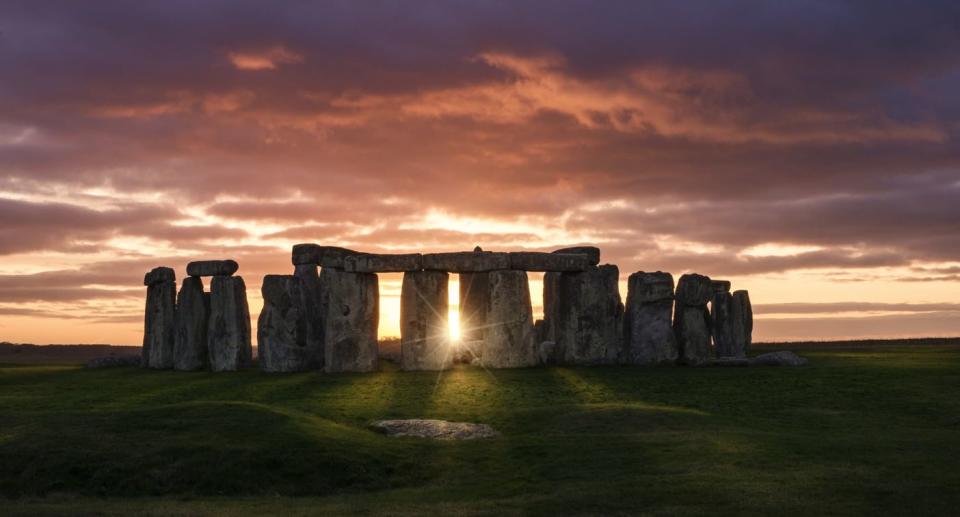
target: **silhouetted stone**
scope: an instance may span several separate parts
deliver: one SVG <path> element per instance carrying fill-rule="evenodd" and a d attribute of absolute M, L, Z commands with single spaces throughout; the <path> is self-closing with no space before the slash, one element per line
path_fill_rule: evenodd
<path fill-rule="evenodd" d="M 510 259 L 509 254 L 503 253 L 480 251 L 468 252 L 434 253 L 422 255 L 422 266 L 424 270 L 432 270 L 456 273 L 465 273 L 486 272 L 496 270 L 510 269 Z"/>
<path fill-rule="evenodd" d="M 560 254 L 575 254 L 586 255 L 588 258 L 588 263 L 593 266 L 599 265 L 600 261 L 600 248 L 589 246 L 577 246 L 575 247 L 569 247 L 556 250 L 551 253 Z"/>
<path fill-rule="evenodd" d="M 377 334 L 379 315 L 378 275 L 370 273 L 350 273 L 326 267 L 321 270 L 321 281 L 327 306 L 325 321 L 325 369 L 329 372 L 364 372 L 375 371 L 378 366 L 378 349 Z"/>
<path fill-rule="evenodd" d="M 203 369 L 208 366 L 208 356 L 207 337 L 209 309 L 209 298 L 205 296 L 203 284 L 201 278 L 191 276 L 183 280 L 177 299 L 177 311 L 173 369 L 188 371 Z"/>
<path fill-rule="evenodd" d="M 168 267 L 157 267 L 145 274 L 144 281 L 144 286 L 148 286 L 163 282 L 175 282 L 175 273 L 173 269 Z"/>
<path fill-rule="evenodd" d="M 316 341 L 308 314 L 310 307 L 306 283 L 299 277 L 292 275 L 268 275 L 263 280 L 262 291 L 264 306 L 258 320 L 258 356 L 261 370 L 267 372 L 293 372 L 310 370 L 323 364 L 320 358 L 324 355 L 323 343 Z"/>
<path fill-rule="evenodd" d="M 628 279 L 628 291 L 624 323 L 624 353 L 620 360 L 625 364 L 640 365 L 674 364 L 679 356 L 679 350 L 671 319 L 673 311 L 674 286 L 672 274 L 664 272 L 641 272 L 633 273 Z"/>
<path fill-rule="evenodd" d="M 421 258 L 421 254 L 375 254 L 359 253 L 357 254 L 344 257 L 343 262 L 343 269 L 348 272 L 368 273 L 417 271 L 422 269 Z"/>
<path fill-rule="evenodd" d="M 322 281 L 316 266 L 311 264 L 296 265 L 294 275 L 302 281 L 306 297 L 306 303 L 305 316 L 307 320 L 308 342 L 317 344 L 319 349 L 315 355 L 311 356 L 309 369 L 323 369 L 325 359 L 325 317 L 327 310 L 327 303 Z"/>
<path fill-rule="evenodd" d="M 538 339 L 541 341 L 546 341 L 557 342 L 557 327 L 560 315 L 559 310 L 560 277 L 561 273 L 551 272 L 546 272 L 543 277 L 543 302 L 544 318 L 541 331 Z"/>
<path fill-rule="evenodd" d="M 779 351 L 762 354 L 750 359 L 750 365 L 755 366 L 803 366 L 809 363 L 806 358 L 801 357 L 790 351 Z"/>
<path fill-rule="evenodd" d="M 230 260 L 209 260 L 205 261 L 196 261 L 188 263 L 186 270 L 188 275 L 196 277 L 209 276 L 229 276 L 234 274 L 239 268 L 237 262 Z"/>
<path fill-rule="evenodd" d="M 733 328 L 736 324 L 731 319 L 731 312 L 732 296 L 729 291 L 720 289 L 715 292 L 711 304 L 711 329 L 714 343 L 715 355 L 719 358 L 731 358 L 744 357 L 744 350 L 735 346 L 733 336 L 734 332 Z"/>
<path fill-rule="evenodd" d="M 452 356 L 450 346 L 448 316 L 448 291 L 449 273 L 437 271 L 413 271 L 404 273 L 402 285 L 400 314 L 401 322 L 401 369 L 406 370 L 443 370 L 452 366 Z"/>
<path fill-rule="evenodd" d="M 581 272 L 591 268 L 591 257 L 583 254 L 568 254 L 533 252 L 509 252 L 510 269 L 524 271 Z"/>
<path fill-rule="evenodd" d="M 208 354 L 211 370 L 216 372 L 223 371 L 233 371 L 249 365 L 252 359 L 250 319 L 244 280 L 239 276 L 216 276 L 212 279 L 210 295 L 210 313 L 207 334 Z"/>
<path fill-rule="evenodd" d="M 559 278 L 558 319 L 556 327 L 558 352 L 558 361 L 563 364 L 580 365 L 614 364 L 618 361 L 622 345 L 623 309 L 618 286 L 619 272 L 616 265 L 604 265 L 587 271 L 575 273 L 562 273 Z"/>
<path fill-rule="evenodd" d="M 487 312 L 489 304 L 489 273 L 460 273 L 459 278 L 459 322 L 462 341 L 478 341 L 483 339 L 483 330 L 487 324 Z"/>
<path fill-rule="evenodd" d="M 750 350 L 752 344 L 753 314 L 748 292 L 745 290 L 738 290 L 733 293 L 730 305 L 730 317 L 731 339 L 733 350 L 741 357 L 746 355 Z"/>
<path fill-rule="evenodd" d="M 356 255 L 358 252 L 344 248 L 331 246 L 323 246 L 307 243 L 294 245 L 292 249 L 292 261 L 293 265 L 316 265 L 324 267 L 343 269 L 344 265 L 344 259 L 348 256 Z"/>
<path fill-rule="evenodd" d="M 731 289 L 731 281 L 711 279 L 711 288 L 715 294 L 721 292 L 725 293 L 729 293 Z"/>
<path fill-rule="evenodd" d="M 709 278 L 705 276 L 696 274 L 686 274 L 681 276 L 677 284 L 674 317 L 674 330 L 679 348 L 680 359 L 684 364 L 693 365 L 699 365 L 704 364 L 711 359 L 711 344 L 710 315 L 706 305 L 713 298 L 713 287 Z"/>
<path fill-rule="evenodd" d="M 490 298 L 487 326 L 484 330 L 484 338 L 480 360 L 481 366 L 495 368 L 527 367 L 535 365 L 538 360 L 534 333 L 532 311 L 527 275 L 524 271 L 503 270 L 489 272 Z"/>
<path fill-rule="evenodd" d="M 156 268 L 146 275 L 145 282 L 148 286 L 146 295 L 144 333 L 141 360 L 142 366 L 155 369 L 168 369 L 173 367 L 174 360 L 176 288 L 174 271 L 169 268 Z"/>

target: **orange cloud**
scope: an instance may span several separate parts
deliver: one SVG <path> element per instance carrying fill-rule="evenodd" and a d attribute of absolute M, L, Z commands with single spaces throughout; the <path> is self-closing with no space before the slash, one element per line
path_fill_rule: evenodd
<path fill-rule="evenodd" d="M 249 71 L 272 70 L 276 69 L 282 64 L 295 64 L 303 62 L 303 56 L 280 45 L 264 50 L 255 51 L 233 52 L 228 53 L 228 58 L 236 69 Z"/>

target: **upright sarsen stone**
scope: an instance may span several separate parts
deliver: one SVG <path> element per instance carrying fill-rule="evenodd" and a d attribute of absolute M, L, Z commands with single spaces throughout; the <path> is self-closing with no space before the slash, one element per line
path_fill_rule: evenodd
<path fill-rule="evenodd" d="M 729 316 L 731 331 L 731 339 L 733 351 L 738 354 L 738 357 L 745 357 L 750 350 L 752 343 L 753 317 L 752 308 L 747 290 L 738 290 L 733 293 L 730 303 L 730 312 Z"/>
<path fill-rule="evenodd" d="M 672 319 L 674 296 L 674 284 L 672 274 L 664 272 L 641 272 L 633 273 L 628 279 L 628 291 L 624 324 L 624 334 L 625 346 L 621 362 L 625 364 L 638 365 L 653 365 L 674 364 L 679 356 L 678 344 L 673 330 Z"/>
<path fill-rule="evenodd" d="M 207 337 L 209 309 L 209 297 L 205 296 L 203 284 L 201 278 L 191 276 L 183 280 L 177 299 L 176 328 L 174 354 L 174 369 L 188 371 L 204 369 L 208 366 L 208 356 Z"/>
<path fill-rule="evenodd" d="M 697 365 L 704 364 L 711 359 L 711 341 L 710 316 L 707 306 L 713 296 L 713 289 L 710 279 L 706 276 L 695 274 L 684 274 L 679 280 L 677 285 L 674 318 L 674 330 L 679 348 L 681 362 L 690 365 Z"/>
<path fill-rule="evenodd" d="M 264 279 L 262 289 L 264 307 L 258 320 L 258 355 L 261 370 L 267 372 L 290 372 L 305 371 L 316 367 L 318 362 L 317 357 L 324 355 L 323 343 L 315 341 L 308 315 L 309 303 L 306 282 L 294 275 L 267 275 Z"/>
<path fill-rule="evenodd" d="M 449 273 L 437 271 L 414 271 L 404 273 L 402 282 L 400 314 L 401 322 L 401 369 L 406 370 L 443 370 L 452 366 L 452 356 L 449 339 L 448 312 L 448 291 Z"/>
<path fill-rule="evenodd" d="M 174 271 L 170 268 L 164 267 L 157 267 L 145 275 L 144 283 L 147 287 L 144 327 L 144 335 L 141 356 L 141 366 L 157 369 L 168 369 L 174 366 L 175 326 L 176 288 Z"/>
<path fill-rule="evenodd" d="M 479 341 L 483 339 L 483 331 L 487 324 L 487 314 L 490 296 L 489 285 L 489 273 L 481 272 L 477 273 L 459 273 L 459 322 L 462 341 Z"/>
<path fill-rule="evenodd" d="M 318 348 L 317 353 L 311 356 L 309 362 L 309 369 L 323 369 L 325 361 L 325 318 L 327 310 L 327 301 L 321 277 L 316 266 L 311 264 L 296 265 L 294 275 L 301 280 L 306 303 L 304 315 L 307 321 L 308 342 L 315 343 Z"/>
<path fill-rule="evenodd" d="M 742 347 L 736 347 L 733 338 L 733 329 L 734 323 L 731 319 L 731 312 L 732 296 L 730 292 L 730 282 L 712 280 L 713 294 L 710 311 L 711 319 L 711 329 L 716 357 L 721 358 L 741 358 L 745 357 Z"/>
<path fill-rule="evenodd" d="M 536 365 L 538 360 L 532 311 L 527 275 L 525 271 L 508 270 L 490 271 L 489 276 L 490 302 L 487 315 L 488 323 L 485 328 L 480 363 L 483 367 L 498 368 L 526 367 Z"/>
<path fill-rule="evenodd" d="M 325 371 L 330 372 L 363 372 L 376 371 L 378 364 L 378 349 L 377 334 L 379 315 L 378 275 L 371 273 L 350 273 L 326 267 L 321 269 L 321 281 L 327 306 L 325 321 Z"/>
<path fill-rule="evenodd" d="M 545 272 L 543 278 L 543 303 L 544 317 L 542 325 L 542 330 L 539 337 L 541 341 L 557 342 L 557 326 L 559 322 L 560 314 L 560 273 L 554 272 Z"/>
<path fill-rule="evenodd" d="M 208 352 L 211 370 L 216 372 L 223 371 L 233 371 L 251 364 L 252 354 L 250 319 L 244 280 L 239 276 L 215 276 L 212 281 L 210 295 L 210 314 L 207 335 Z"/>
<path fill-rule="evenodd" d="M 618 289 L 619 269 L 614 265 L 603 265 L 580 273 L 560 273 L 556 331 L 556 341 L 559 352 L 559 360 L 562 364 L 581 365 L 614 364 L 618 361 L 622 345 L 623 306 Z"/>

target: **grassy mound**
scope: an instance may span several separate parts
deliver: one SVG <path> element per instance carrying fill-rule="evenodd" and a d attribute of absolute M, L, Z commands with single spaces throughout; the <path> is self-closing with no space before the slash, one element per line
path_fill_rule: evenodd
<path fill-rule="evenodd" d="M 86 370 L 73 367 L 0 366 L 0 489 L 10 513 L 297 514 L 323 513 L 608 514 L 694 515 L 755 514 L 951 514 L 960 502 L 960 346 L 794 348 L 812 361 L 802 368 L 558 368 L 486 371 L 465 366 L 446 373 L 319 374 L 265 375 L 255 371 L 222 374 L 120 369 Z M 388 438 L 368 430 L 369 421 L 387 418 L 437 418 L 488 423 L 504 434 L 501 438 L 465 443 Z"/>

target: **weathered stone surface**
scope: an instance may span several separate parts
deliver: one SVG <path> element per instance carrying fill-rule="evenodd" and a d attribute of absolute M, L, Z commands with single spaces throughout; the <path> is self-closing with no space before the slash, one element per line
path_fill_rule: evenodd
<path fill-rule="evenodd" d="M 558 348 L 557 343 L 550 341 L 542 341 L 538 346 L 538 355 L 539 363 L 545 365 L 553 365 L 558 363 Z"/>
<path fill-rule="evenodd" d="M 714 293 L 710 311 L 711 317 L 711 329 L 713 337 L 715 354 L 717 358 L 736 358 L 745 356 L 743 348 L 735 346 L 733 335 L 734 323 L 731 318 L 732 295 L 727 291 L 720 289 Z"/>
<path fill-rule="evenodd" d="M 171 274 L 157 271 L 168 268 L 157 268 L 150 273 L 157 272 L 157 277 L 170 278 L 166 280 L 152 280 L 147 289 L 143 345 L 141 355 L 141 366 L 157 369 L 168 369 L 173 367 L 175 336 L 175 319 L 176 285 Z"/>
<path fill-rule="evenodd" d="M 714 293 L 729 293 L 731 289 L 731 281 L 711 279 L 711 286 Z"/>
<path fill-rule="evenodd" d="M 406 420 L 388 420 L 376 421 L 371 424 L 371 429 L 389 436 L 402 437 L 414 437 L 441 440 L 466 440 L 492 438 L 501 435 L 489 425 L 463 422 L 451 422 L 442 420 L 424 419 L 408 419 Z"/>
<path fill-rule="evenodd" d="M 532 311 L 527 275 L 524 271 L 505 270 L 489 272 L 490 299 L 487 328 L 485 328 L 480 362 L 483 367 L 504 368 L 534 366 L 538 360 L 534 333 Z"/>
<path fill-rule="evenodd" d="M 249 365 L 252 359 L 252 353 L 250 319 L 244 280 L 239 276 L 215 276 L 212 281 L 210 295 L 210 313 L 207 334 L 208 355 L 211 370 L 216 372 L 223 371 L 233 371 Z"/>
<path fill-rule="evenodd" d="M 292 261 L 293 265 L 317 265 L 323 267 L 337 268 L 342 269 L 344 266 L 344 259 L 348 256 L 357 254 L 358 252 L 344 248 L 332 246 L 323 246 L 307 243 L 294 245 L 292 249 Z"/>
<path fill-rule="evenodd" d="M 461 341 L 478 341 L 483 339 L 483 331 L 487 323 L 487 313 L 490 295 L 489 286 L 489 274 L 485 272 L 479 273 L 459 273 L 459 320 Z"/>
<path fill-rule="evenodd" d="M 325 318 L 327 310 L 327 302 L 323 284 L 316 265 L 310 264 L 296 265 L 294 275 L 302 281 L 306 297 L 306 304 L 305 315 L 307 319 L 308 342 L 316 343 L 319 348 L 316 354 L 311 357 L 309 369 L 323 369 L 325 359 Z"/>
<path fill-rule="evenodd" d="M 738 290 L 733 293 L 730 306 L 730 317 L 731 337 L 732 345 L 738 356 L 744 356 L 750 351 L 752 343 L 753 318 L 752 307 L 750 301 L 748 292 L 744 290 Z"/>
<path fill-rule="evenodd" d="M 779 351 L 759 355 L 749 360 L 752 366 L 802 366 L 808 364 L 808 359 L 801 357 L 790 351 Z"/>
<path fill-rule="evenodd" d="M 434 270 L 455 273 L 468 273 L 485 272 L 497 270 L 505 270 L 510 268 L 510 258 L 508 253 L 480 251 L 468 252 L 435 253 L 422 255 L 422 266 L 424 270 Z"/>
<path fill-rule="evenodd" d="M 203 369 L 208 366 L 208 354 L 207 337 L 209 310 L 209 298 L 205 295 L 202 280 L 198 277 L 191 276 L 183 280 L 177 299 L 177 311 L 173 369 L 188 371 Z"/>
<path fill-rule="evenodd" d="M 441 271 L 413 271 L 404 273 L 402 285 L 400 314 L 401 322 L 401 369 L 406 370 L 442 370 L 452 367 L 452 358 L 449 335 L 448 312 L 448 290 L 449 274 Z"/>
<path fill-rule="evenodd" d="M 232 260 L 209 260 L 205 261 L 196 261 L 188 263 L 186 270 L 188 275 L 196 277 L 209 276 L 229 276 L 234 274 L 239 268 L 238 262 Z"/>
<path fill-rule="evenodd" d="M 704 306 L 711 301 L 713 294 L 713 288 L 710 278 L 699 274 L 685 274 L 680 277 L 677 284 L 675 297 L 678 304 L 690 306 Z"/>
<path fill-rule="evenodd" d="M 556 342 L 557 340 L 557 327 L 560 316 L 559 312 L 560 308 L 559 300 L 560 288 L 560 277 L 561 273 L 553 272 L 545 272 L 543 278 L 543 302 L 544 317 L 541 331 L 539 333 L 538 340 Z"/>
<path fill-rule="evenodd" d="M 591 268 L 591 259 L 588 255 L 533 252 L 509 252 L 510 269 L 522 271 L 565 272 L 576 272 L 585 271 Z"/>
<path fill-rule="evenodd" d="M 378 349 L 377 334 L 379 318 L 379 301 L 378 278 L 376 274 L 368 273 L 350 273 L 327 267 L 321 270 L 321 281 L 327 305 L 327 311 L 325 319 L 325 371 L 330 372 L 364 372 L 375 371 L 378 366 Z"/>
<path fill-rule="evenodd" d="M 175 282 L 175 273 L 173 269 L 168 267 L 157 267 L 145 274 L 144 281 L 144 287 L 163 282 Z"/>
<path fill-rule="evenodd" d="M 141 357 L 134 355 L 109 355 L 111 356 L 98 357 L 90 359 L 85 363 L 84 367 L 90 369 L 114 367 L 136 367 L 141 365 Z"/>
<path fill-rule="evenodd" d="M 710 360 L 712 355 L 710 346 L 711 342 L 711 336 L 709 320 L 709 314 L 705 306 L 689 306 L 681 304 L 678 300 L 675 306 L 674 323 L 674 329 L 679 350 L 679 360 L 684 364 L 696 366 L 704 364 Z"/>
<path fill-rule="evenodd" d="M 672 323 L 673 303 L 673 278 L 669 272 L 640 272 L 633 273 L 628 279 L 628 291 L 624 322 L 624 352 L 621 358 L 621 363 L 635 365 L 649 365 L 674 364 L 679 356 L 679 350 Z"/>
<path fill-rule="evenodd" d="M 558 319 L 556 327 L 559 362 L 563 364 L 582 365 L 615 364 L 618 360 L 622 348 L 623 306 L 618 288 L 619 270 L 615 265 L 604 265 L 587 271 L 575 273 L 561 273 L 559 278 Z"/>
<path fill-rule="evenodd" d="M 348 272 L 367 273 L 390 272 L 400 272 L 417 271 L 422 269 L 422 255 L 418 253 L 416 254 L 377 254 L 357 253 L 359 254 L 345 256 L 343 260 L 343 269 Z"/>
<path fill-rule="evenodd" d="M 294 275 L 268 275 L 263 280 L 262 291 L 264 306 L 258 320 L 258 353 L 260 369 L 265 372 L 293 372 L 310 370 L 321 366 L 324 353 L 323 343 L 316 340 L 308 313 L 311 308 L 306 282 Z"/>
<path fill-rule="evenodd" d="M 589 246 L 576 246 L 574 247 L 569 247 L 556 250 L 552 253 L 561 254 L 579 254 L 587 256 L 590 265 L 595 266 L 599 265 L 600 259 L 600 248 Z"/>

